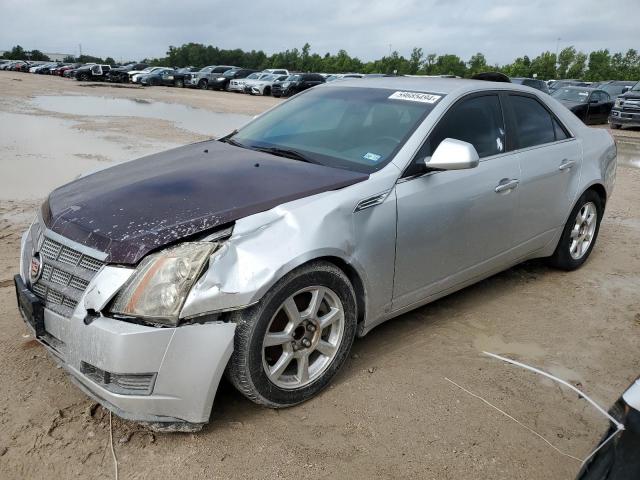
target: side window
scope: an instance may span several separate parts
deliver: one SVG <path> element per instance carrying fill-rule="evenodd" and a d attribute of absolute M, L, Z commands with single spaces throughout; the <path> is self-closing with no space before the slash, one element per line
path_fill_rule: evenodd
<path fill-rule="evenodd" d="M 561 140 L 563 140 L 569 138 L 569 136 L 565 129 L 561 126 L 557 119 L 553 118 L 552 117 L 553 127 L 554 127 L 555 139 L 556 141 Z"/>
<path fill-rule="evenodd" d="M 556 140 L 556 134 L 553 123 L 553 118 L 545 108 L 536 100 L 530 97 L 515 95 L 508 95 L 510 100 L 515 118 L 517 136 L 519 148 L 526 148 L 553 142 Z"/>
<path fill-rule="evenodd" d="M 501 106 L 497 95 L 491 95 L 479 96 L 464 100 L 454 105 L 445 115 L 436 126 L 418 154 L 419 159 L 431 156 L 443 139 L 450 138 L 465 141 L 473 145 L 481 158 L 505 152 L 505 129 Z"/>

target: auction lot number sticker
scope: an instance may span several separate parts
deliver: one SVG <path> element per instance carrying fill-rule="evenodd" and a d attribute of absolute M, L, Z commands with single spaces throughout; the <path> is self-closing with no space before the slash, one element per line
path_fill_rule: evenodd
<path fill-rule="evenodd" d="M 397 91 L 389 96 L 388 99 L 411 101 L 431 104 L 435 103 L 442 98 L 440 95 L 436 95 L 425 93 L 413 92 L 401 91 Z"/>

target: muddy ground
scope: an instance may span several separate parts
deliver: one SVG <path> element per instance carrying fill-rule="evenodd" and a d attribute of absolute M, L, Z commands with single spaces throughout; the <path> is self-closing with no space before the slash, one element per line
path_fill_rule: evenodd
<path fill-rule="evenodd" d="M 609 406 L 640 372 L 637 350 L 640 331 L 640 169 L 621 167 L 595 250 L 586 266 L 573 273 L 553 271 L 540 262 L 529 262 L 382 325 L 354 344 L 352 356 L 329 389 L 308 403 L 278 412 L 253 405 L 224 382 L 218 393 L 209 425 L 199 434 L 152 434 L 135 424 L 113 417 L 113 438 L 121 478 L 286 478 L 567 479 L 575 477 L 580 463 L 559 454 L 533 434 L 446 380 L 451 380 L 502 409 L 543 435 L 561 450 L 579 458 L 587 455 L 607 424 L 578 396 L 532 374 L 482 356 L 483 349 L 506 355 L 550 371 L 578 386 L 600 403 Z M 71 180 L 81 170 L 205 138 L 161 120 L 48 113 L 28 102 L 35 95 L 93 95 L 179 103 L 217 112 L 257 114 L 278 101 L 228 93 L 159 87 L 144 89 L 84 86 L 71 80 L 0 71 L 0 366 L 0 478 L 114 478 L 114 471 L 109 442 L 109 414 L 84 396 L 29 335 L 16 309 L 12 277 L 17 270 L 20 236 L 44 194 L 40 184 Z M 91 142 L 102 142 L 103 153 L 86 148 Z M 639 132 L 624 132 L 626 142 L 635 142 Z M 58 130 L 72 140 L 59 142 Z"/>

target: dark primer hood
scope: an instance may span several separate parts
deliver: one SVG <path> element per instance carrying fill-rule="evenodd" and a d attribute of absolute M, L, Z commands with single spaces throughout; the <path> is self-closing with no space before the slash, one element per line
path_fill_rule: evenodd
<path fill-rule="evenodd" d="M 121 164 L 76 180 L 53 191 L 43 206 L 43 219 L 48 228 L 71 240 L 107 253 L 107 263 L 135 264 L 148 253 L 169 244 L 290 201 L 327 191 L 341 188 L 366 180 L 369 175 L 299 161 L 233 146 L 212 140 L 182 147 Z"/>

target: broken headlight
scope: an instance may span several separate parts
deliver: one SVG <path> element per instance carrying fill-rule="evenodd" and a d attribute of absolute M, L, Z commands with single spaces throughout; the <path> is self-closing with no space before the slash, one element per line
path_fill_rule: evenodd
<path fill-rule="evenodd" d="M 180 311 L 191 288 L 204 268 L 217 244 L 209 242 L 187 242 L 150 255 L 143 260 L 138 267 L 135 274 L 128 280 L 116 297 L 111 308 L 111 313 L 135 317 L 150 321 L 174 326 L 178 324 Z"/>

